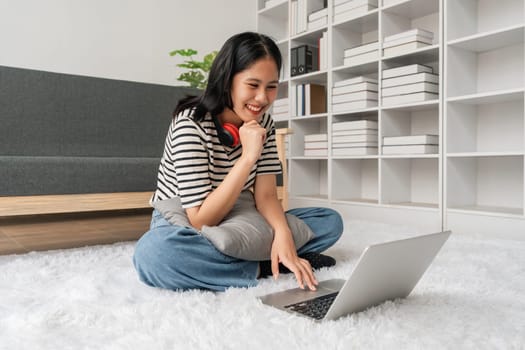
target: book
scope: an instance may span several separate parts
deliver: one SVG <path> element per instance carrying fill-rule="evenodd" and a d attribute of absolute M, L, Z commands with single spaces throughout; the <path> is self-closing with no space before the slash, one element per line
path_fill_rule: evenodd
<path fill-rule="evenodd" d="M 286 121 L 288 118 L 290 114 L 288 113 L 272 113 L 271 115 L 274 121 Z"/>
<path fill-rule="evenodd" d="M 358 91 L 360 92 L 356 92 L 343 94 L 332 96 L 332 102 L 333 104 L 349 102 L 363 100 L 377 100 L 378 98 L 378 94 L 377 92 L 365 91 Z"/>
<path fill-rule="evenodd" d="M 332 130 L 335 131 L 349 130 L 372 129 L 376 129 L 377 131 L 378 125 L 377 121 L 367 120 L 357 120 L 355 121 L 349 121 L 334 123 L 332 125 Z"/>
<path fill-rule="evenodd" d="M 360 100 L 362 101 L 357 101 L 349 102 L 334 104 L 332 106 L 332 112 L 336 113 L 349 111 L 354 110 L 370 108 L 377 107 L 379 103 L 375 100 Z"/>
<path fill-rule="evenodd" d="M 415 93 L 385 97 L 382 98 L 382 105 L 395 105 L 409 103 L 417 102 L 421 102 L 431 100 L 438 99 L 439 95 L 432 93 L 421 92 L 419 93 Z"/>
<path fill-rule="evenodd" d="M 265 3 L 265 8 L 269 8 L 277 5 L 283 3 L 288 2 L 285 0 L 266 0 Z"/>
<path fill-rule="evenodd" d="M 327 31 L 323 31 L 323 33 L 318 42 L 319 54 L 318 52 L 319 58 L 319 70 L 323 70 L 327 69 L 328 65 L 328 42 L 327 35 L 328 35 Z"/>
<path fill-rule="evenodd" d="M 377 84 L 378 80 L 375 78 L 370 77 L 366 76 L 360 76 L 352 78 L 351 78 L 339 81 L 334 83 L 333 85 L 334 89 L 336 87 L 340 87 L 367 82 L 369 83 L 373 83 Z"/>
<path fill-rule="evenodd" d="M 304 143 L 304 149 L 327 149 L 328 145 L 328 142 L 326 141 L 310 141 Z"/>
<path fill-rule="evenodd" d="M 439 151 L 439 146 L 435 145 L 404 145 L 402 146 L 383 146 L 382 150 L 384 155 L 401 154 L 437 154 Z"/>
<path fill-rule="evenodd" d="M 297 74 L 297 64 L 298 58 L 297 53 L 297 49 L 296 47 L 291 49 L 290 56 L 291 63 L 290 74 L 292 76 L 296 76 Z"/>
<path fill-rule="evenodd" d="M 275 99 L 273 103 L 273 106 L 288 106 L 289 100 L 289 98 L 288 97 L 284 97 L 286 98 Z"/>
<path fill-rule="evenodd" d="M 327 148 L 325 149 L 305 149 L 304 152 L 304 156 L 312 157 L 323 156 L 327 156 L 328 154 L 328 150 Z"/>
<path fill-rule="evenodd" d="M 370 91 L 377 92 L 378 90 L 378 86 L 376 83 L 364 82 L 362 83 L 352 84 L 344 86 L 332 88 L 332 96 L 361 91 Z"/>
<path fill-rule="evenodd" d="M 308 20 L 309 22 L 317 20 L 321 18 L 329 16 L 328 15 L 328 8 L 327 7 L 311 12 L 308 16 Z"/>
<path fill-rule="evenodd" d="M 322 113 L 327 113 L 326 98 L 326 89 L 324 85 L 314 84 L 305 84 L 305 115 L 308 115 Z"/>
<path fill-rule="evenodd" d="M 427 134 L 425 135 L 399 136 L 393 137 L 383 137 L 383 145 L 387 146 L 396 145 L 439 145 L 439 139 L 438 135 L 433 135 Z"/>
<path fill-rule="evenodd" d="M 429 45 L 433 45 L 433 39 L 427 37 L 416 35 L 413 36 L 410 36 L 404 37 L 386 42 L 383 43 L 383 48 L 388 48 L 399 45 L 407 43 L 414 41 L 425 43 Z"/>
<path fill-rule="evenodd" d="M 334 23 L 349 21 L 350 20 L 358 17 L 368 13 L 368 12 L 377 8 L 376 6 L 368 5 L 365 5 L 358 7 L 351 9 L 351 10 L 339 13 L 334 13 L 333 20 Z"/>
<path fill-rule="evenodd" d="M 366 43 L 361 45 L 346 49 L 345 49 L 343 53 L 344 57 L 348 57 L 357 55 L 373 51 L 377 51 L 379 49 L 379 45 L 378 40 L 374 42 Z"/>
<path fill-rule="evenodd" d="M 378 130 L 376 129 L 353 129 L 351 130 L 336 130 L 332 131 L 332 137 L 344 136 L 353 135 L 378 135 Z"/>
<path fill-rule="evenodd" d="M 289 109 L 288 105 L 279 106 L 275 106 L 275 104 L 272 108 L 273 113 L 286 113 L 290 110 Z"/>
<path fill-rule="evenodd" d="M 413 41 L 407 43 L 383 49 L 383 55 L 386 56 L 394 56 L 406 54 L 411 53 L 411 52 L 420 48 L 426 47 L 431 45 L 421 42 L 417 41 Z"/>
<path fill-rule="evenodd" d="M 384 37 L 384 42 L 392 41 L 401 38 L 409 36 L 413 36 L 417 35 L 420 36 L 424 36 L 428 38 L 432 38 L 434 37 L 434 33 L 420 28 L 417 28 L 406 31 L 387 36 Z"/>
<path fill-rule="evenodd" d="M 313 54 L 311 50 L 308 46 L 309 45 L 302 45 L 298 47 L 297 48 L 297 75 L 305 74 L 311 72 L 313 69 Z"/>
<path fill-rule="evenodd" d="M 328 141 L 328 136 L 325 132 L 325 134 L 313 134 L 305 135 L 304 137 L 304 141 L 307 142 Z"/>
<path fill-rule="evenodd" d="M 438 84 L 439 82 L 439 77 L 437 74 L 429 73 L 415 73 L 417 74 L 412 74 L 404 76 L 397 77 L 385 79 L 382 80 L 382 87 L 385 88 L 395 86 L 410 84 L 422 82 L 426 82 Z"/>
<path fill-rule="evenodd" d="M 378 151 L 378 147 L 356 147 L 350 148 L 333 148 L 332 151 L 332 155 L 335 156 L 346 156 L 367 155 L 376 155 Z"/>
<path fill-rule="evenodd" d="M 433 69 L 431 67 L 419 64 L 413 64 L 394 68 L 386 69 L 382 70 L 382 75 L 383 79 L 412 74 L 426 72 L 433 73 Z"/>
<path fill-rule="evenodd" d="M 344 143 L 359 142 L 377 142 L 378 138 L 377 133 L 376 135 L 362 134 L 358 134 L 360 135 L 356 135 L 336 136 L 332 135 L 332 139 L 333 145 L 338 144 Z"/>
<path fill-rule="evenodd" d="M 334 83 L 332 87 L 339 87 L 354 84 L 366 82 L 374 83 L 377 84 L 378 80 L 374 78 L 365 76 L 359 76 L 357 77 L 351 78 L 339 81 Z"/>
<path fill-rule="evenodd" d="M 351 0 L 353 1 L 348 1 L 340 4 L 334 5 L 333 10 L 335 15 L 336 14 L 346 12 L 362 6 L 368 6 L 368 5 L 376 7 L 378 6 L 378 1 L 376 0 Z"/>
<path fill-rule="evenodd" d="M 369 52 L 353 56 L 343 58 L 343 65 L 346 66 L 354 66 L 378 60 L 379 58 L 379 51 L 373 51 Z"/>
<path fill-rule="evenodd" d="M 345 148 L 367 147 L 377 147 L 377 140 L 376 142 L 370 141 L 367 141 L 363 142 L 356 142 L 340 143 L 336 143 L 332 144 L 332 149 Z"/>
<path fill-rule="evenodd" d="M 309 20 L 307 24 L 307 29 L 308 31 L 323 27 L 324 26 L 326 26 L 328 22 L 328 17 L 321 17 L 321 18 L 311 21 Z"/>
<path fill-rule="evenodd" d="M 386 97 L 420 92 L 439 93 L 439 86 L 438 84 L 422 82 L 423 83 L 418 83 L 402 85 L 386 88 L 382 88 L 382 97 Z"/>

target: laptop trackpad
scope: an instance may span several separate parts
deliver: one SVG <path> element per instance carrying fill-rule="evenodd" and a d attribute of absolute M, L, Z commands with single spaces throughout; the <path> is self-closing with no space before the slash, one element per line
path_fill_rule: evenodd
<path fill-rule="evenodd" d="M 305 287 L 305 289 L 296 288 L 283 291 L 262 296 L 260 298 L 263 303 L 269 305 L 282 309 L 288 305 L 311 299 L 336 292 L 340 290 L 345 282 L 345 280 L 339 279 L 331 279 L 319 283 L 316 291 L 312 291 Z"/>

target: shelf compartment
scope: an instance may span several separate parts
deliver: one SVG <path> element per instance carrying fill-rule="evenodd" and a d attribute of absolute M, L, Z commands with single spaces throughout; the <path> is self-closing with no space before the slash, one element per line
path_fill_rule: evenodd
<path fill-rule="evenodd" d="M 334 159 L 332 162 L 332 185 L 331 198 L 334 200 L 350 202 L 371 203 L 378 203 L 378 159 Z"/>
<path fill-rule="evenodd" d="M 508 27 L 493 31 L 476 34 L 471 36 L 465 37 L 448 42 L 448 45 L 465 49 L 474 52 L 480 52 L 489 51 L 508 46 L 511 46 L 516 44 L 523 43 L 525 27 L 524 25 L 520 25 L 516 26 Z"/>
<path fill-rule="evenodd" d="M 425 17 L 437 13 L 439 10 L 439 1 L 419 0 L 383 0 L 383 11 L 401 16 L 407 16 L 412 18 L 416 18 Z"/>
<path fill-rule="evenodd" d="M 514 214 L 523 215 L 524 187 L 524 156 L 501 156 L 499 157 L 456 157 L 447 159 L 447 208 L 475 212 L 492 212 L 496 214 Z"/>
<path fill-rule="evenodd" d="M 524 152 L 524 92 L 508 95 L 495 95 L 500 98 L 473 98 L 448 102 L 446 107 L 447 149 L 447 154 L 453 153 L 490 152 Z"/>
<path fill-rule="evenodd" d="M 446 89 L 447 98 L 454 98 L 464 96 L 488 93 L 496 95 L 498 91 L 515 90 L 524 89 L 524 43 L 519 43 L 487 51 L 479 52 L 467 50 L 463 48 L 451 46 L 447 47 L 446 62 L 446 73 L 448 77 Z"/>
<path fill-rule="evenodd" d="M 423 29 L 434 33 L 433 44 L 438 44 L 440 37 L 440 19 L 439 12 L 440 8 L 439 4 L 440 0 L 413 0 L 397 3 L 390 6 L 383 7 L 382 20 L 382 38 L 416 28 Z"/>
<path fill-rule="evenodd" d="M 290 136 L 290 149 L 292 157 L 304 157 L 304 139 L 305 135 L 318 134 L 327 133 L 327 118 L 326 114 L 322 115 L 316 116 L 311 116 L 307 118 L 302 118 L 292 117 L 291 122 L 291 127 L 294 132 Z M 328 155 L 329 151 L 328 147 L 326 154 Z"/>
<path fill-rule="evenodd" d="M 290 197 L 304 197 L 318 199 L 328 199 L 328 171 L 327 160 L 323 159 L 296 159 L 292 158 L 290 161 Z"/>
<path fill-rule="evenodd" d="M 445 18 L 447 22 L 447 40 L 454 40 L 470 36 L 474 36 L 480 33 L 495 31 L 511 26 L 524 25 L 524 4 L 523 0 L 501 0 L 497 1 L 491 0 L 447 0 Z"/>
<path fill-rule="evenodd" d="M 397 109 L 383 110 L 381 121 L 381 137 L 421 135 L 427 134 L 432 135 L 440 135 L 439 124 L 439 109 L 437 104 L 434 105 L 424 106 L 429 108 L 418 109 L 414 107 L 403 109 Z"/>
<path fill-rule="evenodd" d="M 381 161 L 381 203 L 383 204 L 407 207 L 430 208 L 439 208 L 439 185 L 440 181 L 439 176 L 439 158 L 383 158 Z"/>
<path fill-rule="evenodd" d="M 398 56 L 388 57 L 383 57 L 382 61 L 382 65 L 383 69 L 393 68 L 413 64 L 420 64 L 432 67 L 435 74 L 440 74 L 441 68 L 439 62 L 439 46 L 435 45 L 431 47 L 422 48 L 408 54 Z"/>
<path fill-rule="evenodd" d="M 344 50 L 356 47 L 365 44 L 378 41 L 378 11 L 355 20 L 348 21 L 333 27 L 332 36 L 332 56 L 333 62 L 332 66 L 337 67 L 343 65 L 344 57 Z M 380 55 L 378 46 L 376 59 L 375 61 L 379 60 Z"/>
<path fill-rule="evenodd" d="M 268 8 L 269 9 L 263 9 L 258 12 L 258 31 L 267 35 L 268 35 L 278 41 L 280 41 L 288 38 L 289 34 L 288 9 L 288 1 L 279 4 Z M 259 8 L 263 8 L 264 4 L 259 4 Z"/>

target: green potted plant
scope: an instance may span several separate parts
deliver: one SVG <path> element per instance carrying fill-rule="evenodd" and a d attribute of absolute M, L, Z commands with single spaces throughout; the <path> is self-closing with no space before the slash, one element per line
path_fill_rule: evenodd
<path fill-rule="evenodd" d="M 197 51 L 193 49 L 180 49 L 170 52 L 170 56 L 174 56 L 178 55 L 187 58 L 183 63 L 177 64 L 177 67 L 183 68 L 189 70 L 180 74 L 177 80 L 189 83 L 190 87 L 203 90 L 206 86 L 209 71 L 213 61 L 217 54 L 217 50 L 205 55 L 202 61 L 194 59 L 194 55 L 197 55 Z"/>

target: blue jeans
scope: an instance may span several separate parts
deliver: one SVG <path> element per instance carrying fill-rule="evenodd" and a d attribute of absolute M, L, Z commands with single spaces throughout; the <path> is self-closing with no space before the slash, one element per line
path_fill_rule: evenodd
<path fill-rule="evenodd" d="M 257 275 L 259 262 L 242 260 L 225 255 L 220 252 L 203 236 L 195 229 L 170 224 L 158 211 L 154 210 L 149 231 L 144 234 L 136 244 L 133 260 L 140 279 L 145 283 L 152 286 L 175 290 L 204 289 L 223 291 L 229 287 L 249 287 L 257 285 Z M 341 217 L 336 211 L 326 208 L 296 208 L 287 212 L 301 219 L 310 227 L 314 234 L 313 238 L 298 250 L 298 254 L 303 254 L 309 252 L 322 252 L 334 244 L 342 234 L 343 226 Z"/>

